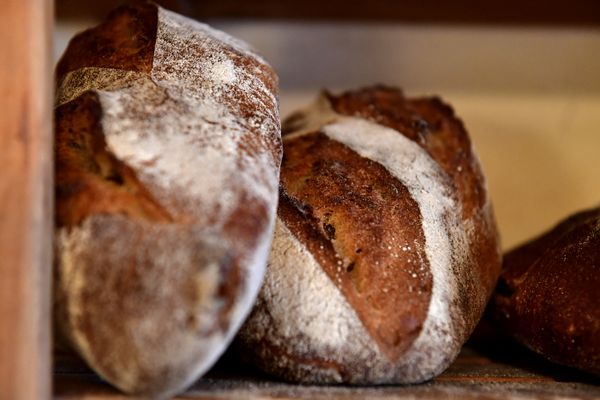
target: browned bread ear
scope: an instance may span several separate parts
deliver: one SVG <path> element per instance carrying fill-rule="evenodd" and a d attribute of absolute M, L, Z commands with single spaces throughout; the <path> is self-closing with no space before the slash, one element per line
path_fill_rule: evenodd
<path fill-rule="evenodd" d="M 550 231 L 511 251 L 505 256 L 504 267 L 492 304 L 496 321 L 508 333 L 524 345 L 552 361 L 600 375 L 600 207 L 577 213 L 562 221 Z"/>
<path fill-rule="evenodd" d="M 75 36 L 57 67 L 56 124 L 56 220 L 55 299 L 58 331 L 99 375 L 125 392 L 163 398 L 181 391 L 206 371 L 224 350 L 249 311 L 262 280 L 275 217 L 281 145 L 277 97 L 277 78 L 270 66 L 247 45 L 212 28 L 148 3 L 116 9 L 101 25 Z"/>
<path fill-rule="evenodd" d="M 239 336 L 242 348 L 266 371 L 290 380 L 306 382 L 411 383 L 427 380 L 447 367 L 477 323 L 494 286 L 500 269 L 499 241 L 483 176 L 464 127 L 451 108 L 436 98 L 408 99 L 396 88 L 372 87 L 336 96 L 325 92 L 312 107 L 297 113 L 284 123 L 284 155 L 281 173 L 280 201 L 275 236 L 265 280 L 258 302 Z"/>
<path fill-rule="evenodd" d="M 156 37 L 158 17 L 157 6 L 148 2 L 138 2 L 137 6 L 123 6 L 111 12 L 102 24 L 78 34 L 70 41 L 68 51 L 63 55 L 58 64 L 56 70 L 58 76 L 62 76 L 71 71 L 86 67 L 96 67 L 113 68 L 150 73 L 152 66 Z"/>

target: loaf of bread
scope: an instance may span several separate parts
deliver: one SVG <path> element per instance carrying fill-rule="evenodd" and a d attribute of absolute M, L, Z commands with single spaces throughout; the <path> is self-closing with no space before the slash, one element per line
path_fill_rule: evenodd
<path fill-rule="evenodd" d="M 263 59 L 243 43 L 223 33 L 149 3 L 116 9 L 102 24 L 73 38 L 57 67 L 56 130 L 56 207 L 55 306 L 58 331 L 101 377 L 126 392 L 161 397 L 181 391 L 209 368 L 224 350 L 250 310 L 263 278 L 275 217 L 281 148 L 276 75 Z"/>
<path fill-rule="evenodd" d="M 264 283 L 253 311 L 241 330 L 237 340 L 239 351 L 265 371 L 291 381 L 327 383 L 409 383 L 422 382 L 442 372 L 453 360 L 480 318 L 500 272 L 500 249 L 495 222 L 483 175 L 466 131 L 450 107 L 437 98 L 406 99 L 398 89 L 374 87 L 334 96 L 325 92 L 312 107 L 292 115 L 283 125 L 284 153 L 281 172 L 279 207 L 274 239 Z"/>
<path fill-rule="evenodd" d="M 502 329 L 522 344 L 552 361 L 600 375 L 600 207 L 578 213 L 564 220 L 548 232 L 507 253 L 492 305 L 493 314 Z"/>

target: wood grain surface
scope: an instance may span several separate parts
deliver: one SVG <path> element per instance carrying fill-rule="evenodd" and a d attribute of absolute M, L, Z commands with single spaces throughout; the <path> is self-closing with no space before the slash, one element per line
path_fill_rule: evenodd
<path fill-rule="evenodd" d="M 484 321 L 478 328 L 457 359 L 446 372 L 429 382 L 418 385 L 390 386 L 314 386 L 289 384 L 264 375 L 250 367 L 236 363 L 231 356 L 226 355 L 207 375 L 199 380 L 185 393 L 176 399 L 340 399 L 346 400 L 371 399 L 578 399 L 600 399 L 600 379 L 571 369 L 552 364 L 498 334 L 490 324 Z M 80 360 L 63 351 L 56 355 L 54 379 L 56 400 L 101 400 L 130 399 L 104 383 L 87 368 Z"/>
<path fill-rule="evenodd" d="M 43 399 L 50 397 L 50 338 L 51 204 L 51 81 L 51 35 L 53 2 L 49 0 L 7 0 L 2 2 L 0 17 L 0 37 L 2 53 L 0 61 L 0 161 L 2 168 L 0 183 L 0 400 Z"/>

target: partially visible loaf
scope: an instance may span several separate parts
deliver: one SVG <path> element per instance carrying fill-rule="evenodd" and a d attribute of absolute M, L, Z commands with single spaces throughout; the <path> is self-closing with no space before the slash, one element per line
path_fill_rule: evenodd
<path fill-rule="evenodd" d="M 99 375 L 125 392 L 162 397 L 179 392 L 206 371 L 226 347 L 251 308 L 262 280 L 274 223 L 281 149 L 277 94 L 277 77 L 269 65 L 244 43 L 200 23 L 148 3 L 115 9 L 101 25 L 75 36 L 57 66 L 56 123 L 56 211 L 55 306 L 58 331 Z"/>
<path fill-rule="evenodd" d="M 572 215 L 547 232 L 516 248 L 506 254 L 502 273 L 493 299 L 492 308 L 496 321 L 502 329 L 518 341 L 551 361 L 600 375 L 600 207 Z"/>
<path fill-rule="evenodd" d="M 409 383 L 422 382 L 442 372 L 453 360 L 480 318 L 500 271 L 500 248 L 496 226 L 483 175 L 466 131 L 450 107 L 437 98 L 407 99 L 398 88 L 372 87 L 336 95 L 324 93 L 314 105 L 293 115 L 284 122 L 284 153 L 281 172 L 280 199 L 275 234 L 264 283 L 255 307 L 238 336 L 239 350 L 265 371 L 291 381 L 327 383 Z"/>

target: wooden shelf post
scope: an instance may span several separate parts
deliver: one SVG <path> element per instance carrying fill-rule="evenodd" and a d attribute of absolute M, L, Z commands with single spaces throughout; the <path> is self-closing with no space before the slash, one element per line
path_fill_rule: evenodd
<path fill-rule="evenodd" d="M 51 326 L 50 322 L 51 302 L 50 298 L 52 221 L 52 120 L 51 115 L 52 95 L 52 68 L 51 64 L 53 9 L 53 0 L 4 0 L 0 14 L 0 251 L 0 400 L 49 399 L 51 382 L 50 346 Z"/>

